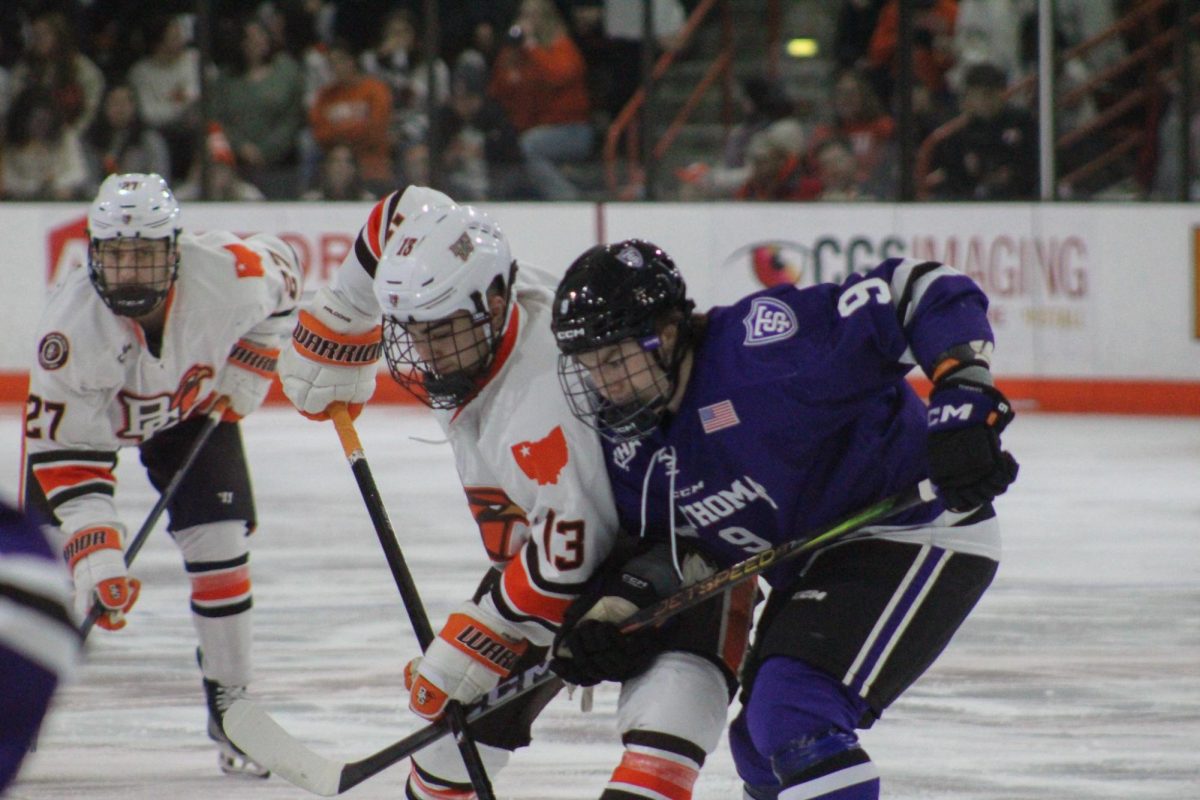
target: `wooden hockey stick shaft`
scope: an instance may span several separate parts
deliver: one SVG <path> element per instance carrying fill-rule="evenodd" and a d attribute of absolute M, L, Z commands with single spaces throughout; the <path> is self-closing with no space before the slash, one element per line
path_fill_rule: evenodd
<path fill-rule="evenodd" d="M 124 557 L 126 567 L 130 566 L 145 543 L 166 507 L 173 499 L 184 479 L 197 459 L 207 441 L 220 423 L 223 415 L 229 404 L 229 399 L 221 395 L 208 413 L 203 426 L 198 433 L 184 459 L 160 495 L 158 500 L 125 550 Z M 95 602 L 80 627 L 81 637 L 86 638 L 102 613 L 102 606 Z"/>
<path fill-rule="evenodd" d="M 339 795 L 449 733 L 450 727 L 445 718 L 431 724 L 362 759 L 343 763 L 318 755 L 286 733 L 263 709 L 243 699 L 233 705 L 225 717 L 226 731 L 240 748 L 296 785 L 323 796 Z M 834 524 L 759 553 L 634 614 L 622 627 L 623 633 L 662 623 L 680 612 L 788 560 L 932 499 L 935 495 L 928 480 L 882 500 Z M 481 700 L 461 708 L 469 724 L 547 682 L 560 680 L 544 663 L 506 679 Z"/>
<path fill-rule="evenodd" d="M 348 409 L 344 403 L 334 403 L 328 410 L 357 483 L 422 651 L 426 650 L 433 640 L 434 634 L 424 606 L 398 543 L 397 536 L 388 516 L 366 459 L 365 453 Z M 470 781 L 480 800 L 494 800 L 495 794 L 474 741 L 467 730 L 462 707 L 456 700 L 447 704 L 445 716 L 456 738 Z"/>

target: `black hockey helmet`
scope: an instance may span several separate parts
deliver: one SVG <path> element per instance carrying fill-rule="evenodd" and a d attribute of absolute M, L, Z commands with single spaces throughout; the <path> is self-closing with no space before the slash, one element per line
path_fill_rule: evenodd
<path fill-rule="evenodd" d="M 594 246 L 578 257 L 567 270 L 556 291 L 551 325 L 560 352 L 568 355 L 594 349 L 628 338 L 642 338 L 655 335 L 656 322 L 672 310 L 679 310 L 686 318 L 693 305 L 686 297 L 686 286 L 672 259 L 662 249 L 651 243 L 636 239 L 611 244 Z"/>
<path fill-rule="evenodd" d="M 552 310 L 552 328 L 559 351 L 559 377 L 574 414 L 612 440 L 625 440 L 642 437 L 658 424 L 678 384 L 679 370 L 690 346 L 692 301 L 687 298 L 686 285 L 673 260 L 659 247 L 643 240 L 633 239 L 611 244 L 594 246 L 578 257 L 566 272 L 557 289 Z M 618 405 L 606 398 L 605 386 L 597 386 L 575 356 L 630 339 L 636 340 L 661 370 L 663 379 L 654 398 L 642 398 Z M 665 355 L 661 347 L 660 326 L 670 321 L 679 329 L 674 347 Z"/>

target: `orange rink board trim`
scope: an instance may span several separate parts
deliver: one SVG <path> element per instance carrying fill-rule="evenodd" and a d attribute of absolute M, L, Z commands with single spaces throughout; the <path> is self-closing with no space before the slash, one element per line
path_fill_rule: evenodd
<path fill-rule="evenodd" d="M 1000 377 L 996 384 L 1011 399 L 1018 412 L 1027 411 L 1173 416 L 1200 416 L 1200 381 L 1186 381 L 1093 379 L 1056 379 Z M 28 382 L 26 373 L 0 373 L 0 404 L 19 404 L 25 400 Z M 381 373 L 372 403 L 395 404 L 417 404 L 416 400 L 386 376 Z M 277 383 L 268 396 L 268 403 L 287 403 Z M 928 393 L 929 382 L 918 377 L 911 382 L 924 397 Z"/>

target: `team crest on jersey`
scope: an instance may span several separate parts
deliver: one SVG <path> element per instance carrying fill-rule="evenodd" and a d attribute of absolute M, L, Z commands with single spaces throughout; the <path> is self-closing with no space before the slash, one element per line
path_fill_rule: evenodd
<path fill-rule="evenodd" d="M 794 311 L 788 305 L 773 297 L 759 297 L 752 301 L 750 310 L 743 322 L 746 329 L 745 346 L 756 346 L 786 339 L 794 335 L 798 326 Z"/>
<path fill-rule="evenodd" d="M 123 390 L 117 394 L 122 407 L 125 422 L 117 435 L 121 438 L 143 443 L 161 429 L 175 424 L 186 418 L 195 408 L 202 398 L 201 389 L 204 381 L 213 378 L 215 373 L 210 365 L 197 364 L 191 366 L 183 376 L 174 391 L 150 396 L 139 396 Z"/>
<path fill-rule="evenodd" d="M 563 468 L 567 465 L 569 456 L 567 443 L 561 426 L 557 426 L 545 437 L 536 441 L 523 441 L 512 446 L 511 450 L 518 465 L 526 476 L 536 481 L 539 485 L 556 484 Z"/>
<path fill-rule="evenodd" d="M 66 364 L 69 356 L 69 341 L 64 334 L 57 332 L 51 332 L 45 335 L 39 344 L 38 353 L 38 362 L 42 369 L 50 371 L 59 369 Z"/>
<path fill-rule="evenodd" d="M 462 261 L 466 262 L 474 251 L 475 247 L 467 233 L 463 232 L 460 236 L 449 248 L 450 252 Z"/>

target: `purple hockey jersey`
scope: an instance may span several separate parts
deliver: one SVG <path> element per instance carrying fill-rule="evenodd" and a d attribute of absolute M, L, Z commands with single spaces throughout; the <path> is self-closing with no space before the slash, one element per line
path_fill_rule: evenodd
<path fill-rule="evenodd" d="M 35 522 L 0 502 L 0 795 L 15 775 L 41 723 L 57 685 L 73 668 L 79 651 L 80 635 L 67 610 L 70 596 L 70 580 L 65 567 Z"/>
<path fill-rule="evenodd" d="M 724 567 L 838 520 L 926 478 L 926 406 L 904 378 L 915 364 L 930 372 L 935 359 L 956 344 L 992 342 L 985 295 L 972 280 L 952 268 L 933 262 L 891 258 L 864 274 L 851 275 L 842 285 L 827 284 L 801 289 L 788 285 L 757 292 L 733 305 L 711 309 L 681 407 L 648 437 L 632 443 L 605 444 L 607 464 L 622 527 L 632 533 L 641 530 L 644 511 L 646 536 L 676 536 L 708 553 Z M 889 520 L 889 524 L 919 524 L 933 520 L 945 510 L 937 500 Z M 772 586 L 786 586 L 800 563 L 792 561 L 765 574 Z"/>

